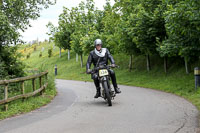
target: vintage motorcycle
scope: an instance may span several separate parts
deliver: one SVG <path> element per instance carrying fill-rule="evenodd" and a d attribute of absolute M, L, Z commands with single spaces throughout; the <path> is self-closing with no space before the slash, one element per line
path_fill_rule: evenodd
<path fill-rule="evenodd" d="M 95 67 L 94 70 L 93 68 L 91 72 L 92 74 L 98 72 L 98 78 L 102 87 L 101 88 L 101 97 L 105 99 L 104 100 L 108 103 L 108 106 L 112 106 L 112 101 L 116 95 L 114 90 L 112 89 L 114 88 L 111 88 L 110 80 L 111 78 L 109 74 L 109 71 L 107 71 L 111 68 L 115 68 L 110 65 L 102 65 L 104 66 Z M 114 67 L 118 67 L 120 66 L 116 66 Z"/>

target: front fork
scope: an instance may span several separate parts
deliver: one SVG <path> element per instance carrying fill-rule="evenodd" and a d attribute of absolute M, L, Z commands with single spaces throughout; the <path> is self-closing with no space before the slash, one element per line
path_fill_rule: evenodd
<path fill-rule="evenodd" d="M 115 91 L 111 88 L 110 81 L 110 77 L 108 76 L 104 76 L 103 78 L 102 76 L 100 80 L 101 84 L 105 81 L 107 81 L 108 87 L 110 91 L 110 94 L 112 98 L 113 100 L 114 98 L 116 95 L 115 96 Z M 105 94 L 103 85 L 102 86 L 101 92 L 102 90 L 101 95 L 105 100 Z"/>

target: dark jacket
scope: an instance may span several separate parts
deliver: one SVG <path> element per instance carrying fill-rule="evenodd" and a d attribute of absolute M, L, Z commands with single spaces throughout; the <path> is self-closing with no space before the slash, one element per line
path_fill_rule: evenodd
<path fill-rule="evenodd" d="M 87 70 L 91 68 L 91 66 L 92 62 L 95 67 L 97 63 L 99 58 L 100 58 L 98 66 L 99 65 L 107 65 L 108 63 L 108 58 L 112 64 L 115 64 L 115 62 L 113 58 L 108 49 L 106 49 L 106 52 L 104 57 L 98 57 L 100 56 L 96 55 L 95 50 L 91 51 L 88 58 L 87 62 L 86 69 Z"/>

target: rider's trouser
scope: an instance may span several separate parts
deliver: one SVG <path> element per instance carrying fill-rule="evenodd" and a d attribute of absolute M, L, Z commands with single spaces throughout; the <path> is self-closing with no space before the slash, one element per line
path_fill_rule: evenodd
<path fill-rule="evenodd" d="M 119 87 L 117 85 L 115 73 L 113 70 L 110 69 L 108 70 L 112 80 L 113 86 L 115 88 Z M 99 89 L 100 85 L 98 77 L 98 73 L 94 73 L 93 75 L 92 73 L 92 78 L 94 81 L 94 83 L 97 89 L 98 87 Z"/>

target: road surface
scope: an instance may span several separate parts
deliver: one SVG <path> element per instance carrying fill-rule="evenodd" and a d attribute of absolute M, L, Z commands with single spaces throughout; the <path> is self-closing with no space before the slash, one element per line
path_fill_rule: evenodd
<path fill-rule="evenodd" d="M 46 106 L 29 113 L 4 120 L 0 121 L 0 133 L 196 133 L 198 126 L 198 109 L 190 103 L 184 99 L 174 95 L 154 90 L 136 87 L 124 86 L 119 86 L 123 92 L 118 95 L 113 102 L 113 106 L 109 108 L 102 98 L 95 99 L 93 98 L 95 91 L 93 83 L 88 82 L 60 80 L 56 80 L 58 94 L 52 102 Z"/>

